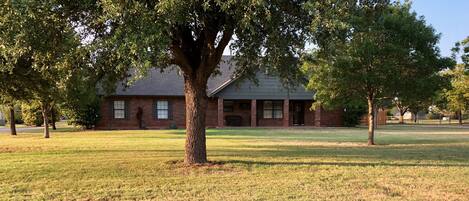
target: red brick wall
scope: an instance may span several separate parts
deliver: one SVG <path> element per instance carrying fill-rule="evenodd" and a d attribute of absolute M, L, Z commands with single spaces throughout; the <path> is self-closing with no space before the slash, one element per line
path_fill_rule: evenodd
<path fill-rule="evenodd" d="M 224 112 L 224 124 L 226 127 L 226 120 L 225 122 L 226 116 L 240 116 L 242 119 L 241 126 L 250 126 L 251 124 L 251 110 L 249 109 L 242 109 L 240 106 L 241 104 L 245 104 L 249 105 L 249 108 L 251 107 L 251 101 L 249 100 L 235 100 L 234 103 L 233 108 L 233 112 Z"/>
<path fill-rule="evenodd" d="M 179 128 L 185 128 L 185 104 L 184 97 L 162 97 L 140 96 L 134 96 L 130 97 L 111 97 L 104 100 L 100 108 L 101 118 L 95 129 L 139 129 L 139 123 L 136 116 L 139 107 L 143 108 L 143 116 L 144 126 L 149 129 L 164 128 L 168 128 L 172 125 L 175 125 Z M 342 110 L 335 110 L 331 111 L 321 110 L 321 116 L 320 120 L 321 126 L 343 126 L 342 117 L 343 113 Z M 169 100 L 172 113 L 172 119 L 168 120 L 158 120 L 154 118 L 154 107 L 153 105 L 155 100 Z M 128 119 L 123 120 L 113 119 L 111 105 L 113 100 L 123 100 L 128 101 Z M 217 127 L 218 123 L 218 99 L 209 99 L 206 117 L 206 123 L 207 127 Z M 258 115 L 257 126 L 262 127 L 281 127 L 283 124 L 283 119 L 263 119 L 262 114 L 263 106 L 261 101 L 257 101 L 256 107 Z M 241 110 L 239 102 L 235 102 L 234 107 L 234 112 L 224 112 L 224 116 L 233 115 L 238 115 L 242 117 L 242 126 L 251 126 L 251 113 L 249 109 Z M 312 101 L 305 101 L 305 126 L 315 126 L 315 119 L 316 111 L 310 110 Z M 289 124 L 292 125 L 293 119 L 293 112 L 289 112 Z M 249 105 L 252 101 L 245 101 Z M 289 111 L 292 111 L 291 106 Z"/>
<path fill-rule="evenodd" d="M 144 126 L 149 129 L 162 128 L 168 128 L 172 125 L 175 125 L 179 128 L 185 128 L 185 102 L 184 97 L 139 97 L 135 96 L 133 97 L 113 97 L 107 98 L 102 102 L 100 110 L 101 118 L 96 127 L 96 129 L 139 129 L 139 122 L 136 116 L 140 106 L 143 110 L 143 117 Z M 172 119 L 168 120 L 157 120 L 154 116 L 154 100 L 168 100 L 170 103 L 172 115 Z M 123 100 L 128 101 L 128 110 L 129 114 L 127 119 L 114 119 L 111 106 L 114 100 Z M 206 122 L 207 127 L 216 127 L 217 123 L 217 103 L 215 99 L 210 99 L 207 111 Z"/>
<path fill-rule="evenodd" d="M 321 123 L 321 127 L 338 127 L 343 126 L 343 109 L 328 110 L 322 109 L 321 110 L 321 117 L 320 121 Z"/>

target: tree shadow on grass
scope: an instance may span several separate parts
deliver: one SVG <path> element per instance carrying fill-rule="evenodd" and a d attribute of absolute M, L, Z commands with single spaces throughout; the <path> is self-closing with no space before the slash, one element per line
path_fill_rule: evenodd
<path fill-rule="evenodd" d="M 275 145 L 253 146 L 248 145 L 241 149 L 237 148 L 229 149 L 228 147 L 224 149 L 219 149 L 209 152 L 209 155 L 215 157 L 238 157 L 258 159 L 272 158 L 287 159 L 301 159 L 320 158 L 327 159 L 352 160 L 379 161 L 394 161 L 398 162 L 413 161 L 425 161 L 452 162 L 467 163 L 469 160 L 469 146 L 431 146 L 402 146 L 353 147 L 323 146 L 305 146 L 283 145 Z"/>
<path fill-rule="evenodd" d="M 283 162 L 263 161 L 241 160 L 228 160 L 224 161 L 217 161 L 223 164 L 241 164 L 251 166 L 331 166 L 354 167 L 469 167 L 469 164 L 442 164 L 420 163 L 400 163 L 378 162 L 374 163 L 368 162 Z"/>

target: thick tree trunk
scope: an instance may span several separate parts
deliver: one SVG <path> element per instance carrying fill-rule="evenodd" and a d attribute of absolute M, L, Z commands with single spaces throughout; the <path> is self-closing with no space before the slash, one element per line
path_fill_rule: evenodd
<path fill-rule="evenodd" d="M 413 113 L 414 115 L 414 123 L 416 124 L 418 120 L 418 113 Z"/>
<path fill-rule="evenodd" d="M 184 162 L 189 165 L 207 163 L 206 144 L 206 134 L 205 127 L 206 111 L 208 104 L 208 98 L 206 92 L 207 85 L 207 81 L 201 81 L 193 80 L 186 78 L 185 81 L 185 93 L 186 115 L 186 134 L 185 153 L 185 157 Z"/>
<path fill-rule="evenodd" d="M 44 127 L 44 138 L 48 138 L 50 137 L 49 130 L 49 123 L 48 119 L 49 113 L 49 109 L 48 105 L 43 103 L 42 106 L 42 111 Z"/>
<path fill-rule="evenodd" d="M 14 106 L 11 106 L 9 110 L 10 112 L 10 120 L 9 118 L 10 127 L 11 135 L 17 135 L 16 127 L 15 116 Z"/>
<path fill-rule="evenodd" d="M 55 110 L 53 109 L 51 109 L 51 119 L 52 129 L 55 130 L 56 130 L 56 120 L 55 122 L 56 117 Z"/>
<path fill-rule="evenodd" d="M 368 145 L 375 145 L 374 140 L 375 122 L 375 114 L 374 109 L 375 107 L 374 102 L 372 98 L 368 98 Z"/>

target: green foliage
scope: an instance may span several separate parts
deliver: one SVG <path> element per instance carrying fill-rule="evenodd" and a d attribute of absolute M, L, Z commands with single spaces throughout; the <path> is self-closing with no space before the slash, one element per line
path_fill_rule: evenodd
<path fill-rule="evenodd" d="M 358 103 L 368 100 L 375 104 L 383 104 L 391 99 L 397 94 L 406 98 L 415 91 L 422 90 L 433 91 L 421 88 L 438 83 L 437 72 L 444 67 L 443 62 L 439 55 L 437 44 L 439 37 L 435 32 L 433 28 L 425 24 L 425 21 L 410 10 L 410 5 L 397 3 L 391 4 L 387 1 L 380 1 L 365 1 L 354 4 L 347 4 L 352 14 L 343 16 L 341 22 L 346 23 L 338 28 L 324 28 L 323 34 L 325 38 L 324 43 L 320 44 L 320 49 L 305 58 L 304 71 L 310 75 L 309 88 L 316 91 L 317 104 L 336 105 L 344 100 L 353 100 Z M 419 76 L 426 78 L 421 80 Z M 428 82 L 430 78 L 435 80 Z M 340 34 L 331 34 L 336 32 Z"/>
<path fill-rule="evenodd" d="M 367 112 L 367 110 L 365 106 L 360 106 L 358 107 L 347 107 L 344 111 L 343 117 L 344 119 L 344 126 L 347 127 L 354 127 L 360 124 L 360 121 L 364 114 L 365 115 Z"/>
<path fill-rule="evenodd" d="M 75 32 L 75 28 L 64 14 L 62 8 L 55 0 L 37 1 L 28 0 L 24 1 L 12 1 L 8 0 L 1 5 L 0 10 L 0 24 L 8 28 L 0 28 L 0 75 L 7 77 L 2 84 L 2 94 L 14 100 L 37 100 L 50 107 L 54 101 L 58 102 L 61 97 L 60 92 L 63 82 L 65 82 L 70 68 L 73 54 L 80 43 L 80 38 Z"/>
<path fill-rule="evenodd" d="M 200 71 L 197 75 L 207 79 L 211 74 L 218 73 L 217 68 L 224 50 L 230 41 L 235 54 L 238 68 L 236 72 L 252 78 L 257 70 L 268 67 L 272 72 L 282 75 L 285 84 L 291 84 L 297 80 L 299 71 L 297 67 L 298 57 L 301 53 L 308 37 L 308 28 L 310 16 L 305 8 L 306 0 L 292 1 L 241 1 L 233 0 L 223 1 L 213 0 L 191 1 L 175 1 L 171 0 L 153 1 L 103 1 L 63 2 L 64 8 L 70 12 L 76 22 L 82 24 L 84 29 L 83 34 L 93 37 L 91 42 L 96 58 L 95 65 L 104 71 L 103 78 L 110 82 L 103 82 L 106 88 L 115 86 L 114 82 L 129 76 L 128 71 L 132 68 L 133 78 L 137 79 L 146 73 L 148 68 L 155 67 L 163 69 L 174 63 L 187 75 Z"/>
<path fill-rule="evenodd" d="M 465 69 L 464 65 L 457 65 L 455 68 L 447 72 L 451 80 L 451 87 L 443 92 L 447 102 L 447 108 L 451 111 L 455 112 L 464 111 L 469 111 L 469 70 Z"/>
<path fill-rule="evenodd" d="M 82 126 L 88 129 L 93 128 L 100 119 L 100 106 L 101 100 L 96 94 L 96 88 L 88 89 L 80 88 L 80 85 L 74 85 L 74 89 L 67 91 L 67 97 L 62 106 L 64 115 L 66 116 L 71 124 Z"/>
<path fill-rule="evenodd" d="M 44 120 L 42 114 L 41 103 L 37 101 L 32 101 L 34 102 L 26 103 L 22 103 L 21 106 L 21 111 L 23 119 L 25 124 L 29 126 L 39 126 L 43 125 Z M 60 120 L 60 114 L 57 108 L 54 107 L 54 108 L 50 110 L 55 112 L 55 119 L 52 119 L 52 116 L 50 112 L 49 114 L 49 122 L 55 121 L 56 122 Z"/>
<path fill-rule="evenodd" d="M 29 103 L 23 103 L 21 107 L 22 109 L 22 114 L 24 121 L 25 124 L 29 126 L 41 126 L 43 123 L 43 119 L 42 115 L 41 106 L 36 100 L 35 102 Z"/>
<path fill-rule="evenodd" d="M 74 60 L 75 68 L 71 69 L 69 77 L 63 86 L 62 100 L 60 106 L 64 115 L 69 119 L 69 123 L 90 129 L 94 127 L 100 118 L 100 111 L 101 97 L 98 97 L 97 84 L 100 79 L 99 74 L 93 66 L 88 64 L 86 59 L 79 59 L 81 57 L 76 57 L 77 59 Z M 86 51 L 85 50 L 80 52 L 76 52 L 86 56 Z"/>

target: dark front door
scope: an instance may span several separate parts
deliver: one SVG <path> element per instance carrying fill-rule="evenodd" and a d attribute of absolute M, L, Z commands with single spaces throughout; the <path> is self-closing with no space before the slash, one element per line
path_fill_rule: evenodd
<path fill-rule="evenodd" d="M 293 109 L 293 125 L 296 126 L 303 126 L 304 124 L 304 118 L 305 110 L 304 106 L 305 106 L 304 102 L 296 102 L 296 101 L 292 103 Z"/>

